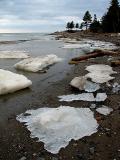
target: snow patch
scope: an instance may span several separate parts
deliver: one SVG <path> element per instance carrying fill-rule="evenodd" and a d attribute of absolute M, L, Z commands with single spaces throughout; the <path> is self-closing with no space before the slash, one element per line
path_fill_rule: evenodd
<path fill-rule="evenodd" d="M 0 59 L 4 59 L 2 58 L 6 59 L 4 58 L 9 59 L 18 59 L 16 58 L 21 59 L 22 59 L 30 57 L 29 54 L 23 51 L 0 51 Z"/>
<path fill-rule="evenodd" d="M 100 90 L 100 88 L 99 84 L 94 83 L 87 80 L 86 77 L 82 76 L 78 77 L 75 77 L 70 83 L 70 85 L 74 87 L 79 89 L 80 90 L 85 90 L 87 92 L 94 92 L 98 90 L 99 88 Z"/>
<path fill-rule="evenodd" d="M 109 81 L 115 78 L 116 77 L 109 76 L 112 74 L 118 73 L 114 71 L 111 69 L 113 68 L 108 65 L 100 64 L 96 64 L 98 65 L 91 65 L 87 67 L 86 68 L 87 71 L 91 73 L 86 74 L 85 77 L 87 78 L 91 78 L 93 82 L 98 83 L 104 83 Z"/>
<path fill-rule="evenodd" d="M 11 72 L 6 70 L 0 69 L 0 95 L 1 95 L 14 92 L 18 90 L 23 89 L 28 87 L 33 83 L 25 77 L 25 76 Z"/>
<path fill-rule="evenodd" d="M 27 128 L 31 133 L 31 138 L 35 138 L 36 136 L 39 140 L 37 141 L 43 142 L 46 150 L 54 154 L 57 154 L 61 148 L 65 148 L 69 143 L 72 139 L 77 140 L 83 138 L 83 137 L 92 135 L 92 134 L 97 132 L 97 130 L 98 124 L 93 115 L 93 112 L 88 108 L 77 108 L 66 106 L 61 106 L 57 108 L 40 108 L 36 110 L 30 110 L 26 111 L 27 114 L 31 114 L 29 116 L 25 116 L 24 114 L 17 116 L 17 120 L 21 122 L 21 123 L 24 122 L 27 127 Z"/>
<path fill-rule="evenodd" d="M 111 108 L 103 105 L 102 107 L 96 109 L 97 112 L 104 115 L 108 115 L 114 110 Z"/>
<path fill-rule="evenodd" d="M 57 97 L 61 100 L 58 101 L 63 101 L 67 102 L 78 101 L 78 100 L 92 102 L 96 101 L 97 102 L 105 101 L 107 97 L 106 93 L 97 93 L 96 98 L 94 97 L 93 93 L 84 93 L 80 94 L 75 94 L 77 95 L 73 94 L 60 96 Z"/>
<path fill-rule="evenodd" d="M 55 55 L 48 55 L 44 57 L 29 58 L 19 62 L 13 66 L 17 69 L 33 72 L 36 72 L 41 71 L 47 67 L 56 63 L 62 60 L 63 59 L 59 58 Z"/>

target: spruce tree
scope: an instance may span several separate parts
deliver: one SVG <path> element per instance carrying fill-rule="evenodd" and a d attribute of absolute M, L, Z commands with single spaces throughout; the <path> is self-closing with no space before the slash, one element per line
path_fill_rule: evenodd
<path fill-rule="evenodd" d="M 120 30 L 120 9 L 118 0 L 111 0 L 110 7 L 109 7 L 107 12 L 102 18 L 102 23 L 103 31 L 106 32 L 119 32 Z"/>
<path fill-rule="evenodd" d="M 83 21 L 80 25 L 80 29 L 83 29 L 84 23 Z"/>
<path fill-rule="evenodd" d="M 100 32 L 101 28 L 101 24 L 100 23 L 97 19 L 97 17 L 95 13 L 94 15 L 94 19 L 90 26 L 90 31 L 93 32 Z"/>
<path fill-rule="evenodd" d="M 92 21 L 92 17 L 90 13 L 88 12 L 90 11 L 86 11 L 86 12 L 83 18 L 84 24 L 86 27 L 86 31 L 88 28 L 88 26 L 91 21 Z"/>
<path fill-rule="evenodd" d="M 68 22 L 66 26 L 66 27 L 69 31 L 70 27 L 70 22 Z"/>
<path fill-rule="evenodd" d="M 72 30 L 75 26 L 73 20 L 70 24 L 70 29 Z"/>
<path fill-rule="evenodd" d="M 75 28 L 78 29 L 79 28 L 79 24 L 77 23 L 76 22 Z"/>

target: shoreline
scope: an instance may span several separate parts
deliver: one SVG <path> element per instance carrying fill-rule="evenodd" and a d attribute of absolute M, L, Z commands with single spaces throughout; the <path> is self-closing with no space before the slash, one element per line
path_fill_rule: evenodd
<path fill-rule="evenodd" d="M 55 155 L 47 152 L 43 147 L 43 143 L 39 142 L 39 143 L 34 139 L 30 138 L 30 133 L 23 124 L 16 121 L 16 114 L 11 115 L 8 119 L 6 125 L 1 127 L 0 136 L 1 145 L 0 150 L 0 160 L 21 160 L 21 158 L 31 160 L 77 160 L 81 159 L 86 160 L 108 160 L 119 159 L 120 155 L 119 148 L 120 150 L 120 144 L 118 143 L 120 138 L 119 131 L 120 133 L 120 126 L 119 128 L 120 121 L 119 117 L 120 107 L 119 94 L 113 94 L 110 88 L 105 85 L 101 85 L 101 91 L 108 93 L 108 98 L 105 102 L 97 104 L 97 107 L 102 104 L 103 104 L 109 107 L 112 107 L 114 111 L 110 115 L 106 116 L 101 115 L 94 113 L 100 120 L 99 122 L 100 126 L 97 133 L 91 136 L 83 138 L 77 141 L 73 140 L 70 143 L 65 149 L 61 149 L 59 153 Z M 48 79 L 50 85 L 41 92 L 36 91 L 35 94 L 32 94 L 32 99 L 29 103 L 25 102 L 25 110 L 32 109 L 36 109 L 42 107 L 57 107 L 63 105 L 74 107 L 90 107 L 91 102 L 76 101 L 71 103 L 64 102 L 60 103 L 57 98 L 57 96 L 67 94 L 71 94 L 75 91 L 69 86 L 70 81 L 77 76 L 81 76 L 86 74 L 85 67 L 92 64 L 103 64 L 110 65 L 110 61 L 108 61 L 108 56 L 103 57 L 98 57 L 94 59 L 90 59 L 82 62 L 76 65 L 73 65 L 70 70 L 66 72 L 62 80 L 57 79 L 55 82 L 51 80 L 51 85 Z M 115 79 L 110 82 L 111 86 L 115 82 L 120 83 L 120 67 L 118 66 L 113 68 L 114 72 L 115 71 L 119 73 L 115 75 Z M 70 38 L 74 39 L 75 35 L 79 40 L 83 37 L 75 33 L 67 35 L 63 33 L 64 38 Z M 3 100 L 6 104 L 8 99 L 4 97 Z M 105 41 L 112 41 L 107 36 Z M 88 36 L 84 34 L 83 38 L 88 38 Z M 61 36 L 60 34 L 56 34 L 56 37 Z M 19 101 L 20 105 L 23 105 L 21 101 Z M 16 96 L 17 92 L 13 95 Z M 102 41 L 102 35 L 100 39 Z M 9 103 L 9 97 L 8 100 Z M 11 103 L 12 106 L 12 100 Z M 115 42 L 115 37 L 114 40 Z M 116 42 L 117 44 L 117 39 Z"/>
<path fill-rule="evenodd" d="M 102 41 L 109 42 L 116 44 L 118 46 L 120 46 L 120 34 L 118 33 L 96 33 L 88 32 L 82 31 L 84 32 L 78 31 L 76 31 L 72 33 L 65 31 L 61 31 L 59 32 L 55 32 L 50 35 L 54 35 L 56 36 L 56 40 L 58 40 L 62 38 L 66 38 L 75 39 L 78 41 L 82 39 L 83 38 L 85 38 L 93 40 L 98 40 Z"/>

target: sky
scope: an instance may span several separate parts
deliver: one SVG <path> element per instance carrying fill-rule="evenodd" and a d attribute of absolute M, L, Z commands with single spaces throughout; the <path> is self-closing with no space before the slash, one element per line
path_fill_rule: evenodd
<path fill-rule="evenodd" d="M 72 21 L 72 20 L 76 23 L 81 23 L 85 12 L 89 10 L 92 15 L 92 17 L 95 13 L 99 19 L 106 11 L 109 5 L 110 1 L 111 0 L 0 0 L 0 33 L 5 33 L 34 32 L 50 32 L 64 30 L 68 21 Z"/>

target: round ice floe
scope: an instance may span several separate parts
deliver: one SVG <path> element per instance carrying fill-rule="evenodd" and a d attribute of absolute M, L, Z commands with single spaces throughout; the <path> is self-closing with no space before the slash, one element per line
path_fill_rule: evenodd
<path fill-rule="evenodd" d="M 40 140 L 38 141 L 44 142 L 44 146 L 46 150 L 52 153 L 57 154 L 61 148 L 63 148 L 67 146 L 71 140 L 72 139 L 77 140 L 83 137 L 88 136 L 98 131 L 97 130 L 98 125 L 93 115 L 93 112 L 88 108 L 77 108 L 66 106 L 61 106 L 58 108 L 40 108 L 36 110 L 30 110 L 25 113 L 31 114 L 28 116 L 24 116 L 24 114 L 18 115 L 17 120 L 21 122 L 25 122 L 28 129 L 31 133 L 31 137 L 36 137 Z"/>
<path fill-rule="evenodd" d="M 102 64 L 97 64 L 95 65 L 91 65 L 86 67 L 86 70 L 90 72 L 100 72 L 110 74 L 112 74 L 117 73 L 113 71 L 111 66 Z"/>

